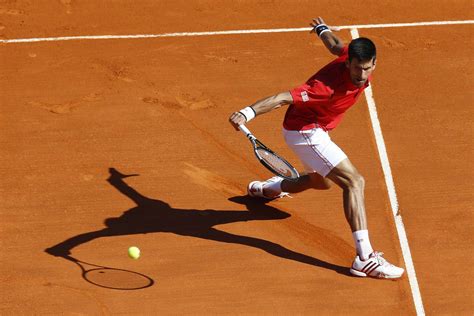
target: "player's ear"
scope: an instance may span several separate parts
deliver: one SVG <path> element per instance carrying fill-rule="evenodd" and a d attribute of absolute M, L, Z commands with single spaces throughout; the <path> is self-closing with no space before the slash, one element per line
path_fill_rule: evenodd
<path fill-rule="evenodd" d="M 349 68 L 350 68 L 350 62 L 348 57 L 345 62 L 346 67 Z"/>

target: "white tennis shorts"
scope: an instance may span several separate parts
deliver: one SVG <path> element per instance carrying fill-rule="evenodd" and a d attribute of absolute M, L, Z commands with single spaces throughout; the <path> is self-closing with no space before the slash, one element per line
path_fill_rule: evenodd
<path fill-rule="evenodd" d="M 308 130 L 296 131 L 287 130 L 283 128 L 283 134 L 286 142 L 299 158 L 303 164 L 307 172 L 316 172 L 325 178 L 329 172 L 342 161 L 347 158 L 346 154 L 332 141 L 328 133 L 320 128 L 316 128 Z"/>

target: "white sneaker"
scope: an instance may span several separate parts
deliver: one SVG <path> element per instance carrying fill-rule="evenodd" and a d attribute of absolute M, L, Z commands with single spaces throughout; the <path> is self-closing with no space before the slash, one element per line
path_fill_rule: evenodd
<path fill-rule="evenodd" d="M 267 185 L 279 182 L 281 183 L 283 180 L 283 178 L 276 176 L 273 177 L 265 181 L 254 181 L 250 183 L 249 184 L 247 188 L 248 195 L 252 197 L 258 197 L 267 199 L 271 200 L 277 198 L 283 197 L 285 196 L 289 196 L 289 194 L 285 192 L 281 192 L 277 195 L 273 197 L 268 197 L 263 194 L 264 187 Z"/>
<path fill-rule="evenodd" d="M 351 274 L 362 277 L 368 276 L 378 278 L 387 278 L 389 279 L 400 278 L 404 272 L 404 268 L 397 267 L 387 261 L 382 257 L 383 253 L 374 251 L 369 257 L 366 261 L 361 260 L 359 256 L 356 256 L 350 270 Z"/>

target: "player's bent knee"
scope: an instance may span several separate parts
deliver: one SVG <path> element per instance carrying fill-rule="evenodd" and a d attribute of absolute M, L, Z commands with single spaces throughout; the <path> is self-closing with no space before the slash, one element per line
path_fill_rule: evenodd
<path fill-rule="evenodd" d="M 311 188 L 319 190 L 327 190 L 331 188 L 331 183 L 329 179 L 325 178 L 320 175 L 316 173 L 310 175 L 310 184 Z"/>
<path fill-rule="evenodd" d="M 331 187 L 332 186 L 330 181 L 327 179 L 323 178 L 322 180 L 318 182 L 313 184 L 313 188 L 320 190 L 329 190 Z"/>
<path fill-rule="evenodd" d="M 329 190 L 332 186 L 330 182 L 328 181 L 324 181 L 326 182 L 321 183 L 314 187 L 315 189 L 322 190 Z"/>
<path fill-rule="evenodd" d="M 357 170 L 348 159 L 345 159 L 335 167 L 331 171 L 331 172 L 326 176 L 344 190 L 363 190 L 365 186 L 365 179 Z"/>
<path fill-rule="evenodd" d="M 364 189 L 365 185 L 365 180 L 363 176 L 358 173 L 354 174 L 349 177 L 349 188 L 358 189 Z"/>
<path fill-rule="evenodd" d="M 350 173 L 348 174 L 340 175 L 330 178 L 339 185 L 342 189 L 347 190 L 364 190 L 365 185 L 365 181 L 363 177 L 358 173 Z"/>

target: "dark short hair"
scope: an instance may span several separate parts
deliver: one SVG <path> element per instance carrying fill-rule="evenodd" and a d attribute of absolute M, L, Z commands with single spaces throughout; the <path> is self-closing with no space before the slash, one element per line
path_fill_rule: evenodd
<path fill-rule="evenodd" d="M 374 43 L 368 38 L 361 37 L 351 41 L 348 51 L 349 57 L 350 62 L 353 58 L 357 58 L 360 62 L 361 61 L 371 60 L 376 58 L 376 48 Z"/>

